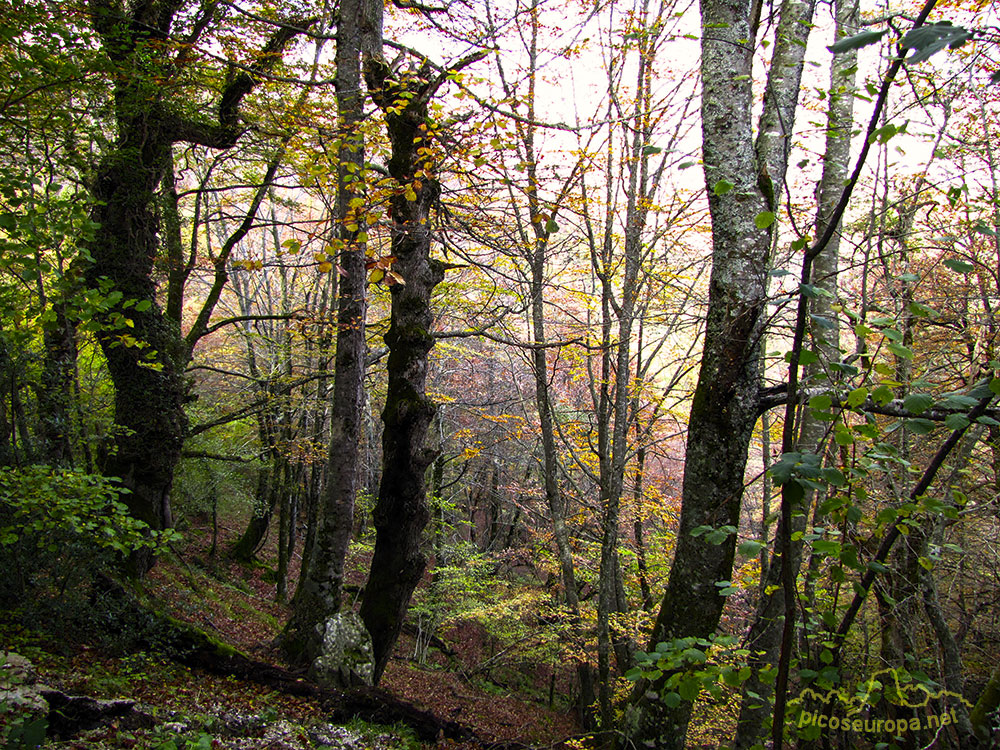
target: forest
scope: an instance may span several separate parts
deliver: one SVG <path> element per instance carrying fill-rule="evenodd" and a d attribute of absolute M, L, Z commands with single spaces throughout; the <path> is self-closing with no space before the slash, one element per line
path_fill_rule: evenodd
<path fill-rule="evenodd" d="M 0 744 L 5 748 L 568 748 L 1000 748 L 1000 17 L 985 0 L 0 0 Z"/>

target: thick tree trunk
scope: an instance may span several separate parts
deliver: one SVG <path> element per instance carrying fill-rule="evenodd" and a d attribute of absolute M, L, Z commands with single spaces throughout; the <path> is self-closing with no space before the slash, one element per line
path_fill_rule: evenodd
<path fill-rule="evenodd" d="M 180 330 L 161 314 L 151 273 L 158 249 L 154 193 L 168 165 L 172 142 L 157 119 L 163 115 L 148 103 L 135 101 L 132 91 L 119 93 L 119 140 L 114 151 L 103 159 L 95 179 L 93 220 L 98 224 L 91 252 L 93 262 L 87 271 L 87 283 L 119 299 L 102 313 L 99 339 L 115 388 L 115 448 L 102 468 L 105 474 L 120 477 L 131 492 L 123 497 L 132 515 L 158 530 L 171 526 L 170 492 L 187 424 L 184 406 L 187 390 L 181 375 L 185 354 Z M 138 573 L 145 572 L 152 562 L 148 556 L 136 561 Z"/>
<path fill-rule="evenodd" d="M 771 68 L 756 146 L 752 134 L 752 63 L 754 30 L 750 30 L 752 3 L 727 0 L 702 0 L 702 106 L 703 156 L 713 235 L 713 263 L 701 366 L 690 414 L 680 524 L 674 561 L 649 645 L 685 636 L 709 637 L 716 629 L 725 601 L 714 584 L 731 578 L 749 442 L 756 422 L 760 382 L 759 358 L 766 300 L 771 233 L 758 227 L 755 220 L 764 211 L 776 212 L 775 186 L 783 183 L 798 92 L 798 68 L 795 56 L 777 58 Z M 649 685 L 639 684 L 626 717 L 625 730 L 631 741 L 653 743 L 662 748 L 683 748 L 692 704 L 683 700 L 674 710 L 649 695 Z M 784 46 L 793 46 L 808 30 L 812 4 L 787 3 L 783 6 Z M 709 543 L 705 534 L 691 535 L 698 527 L 733 529 L 721 544 Z M 790 29 L 798 18 L 802 30 Z"/>
<path fill-rule="evenodd" d="M 171 56 L 167 43 L 184 0 L 127 4 L 112 0 L 90 0 L 90 22 L 113 66 L 116 141 L 94 170 L 92 220 L 98 225 L 90 250 L 93 262 L 85 274 L 88 285 L 102 293 L 105 308 L 98 317 L 101 327 L 97 335 L 115 388 L 115 447 L 102 471 L 120 477 L 131 492 L 124 499 L 133 515 L 157 530 L 171 525 L 170 492 L 187 425 L 184 407 L 188 389 L 182 374 L 190 350 L 176 322 L 162 315 L 151 270 L 159 248 L 156 191 L 171 168 L 172 146 L 179 142 L 196 143 L 213 148 L 231 148 L 240 136 L 238 118 L 240 103 L 256 84 L 258 75 L 275 64 L 297 27 L 289 23 L 278 28 L 250 69 L 230 77 L 219 97 L 218 123 L 190 120 L 164 98 L 172 87 L 165 84 L 184 67 L 187 51 L 183 49 Z M 148 550 L 132 560 L 134 571 L 142 575 L 154 563 Z M 162 50 L 150 55 L 150 42 L 164 42 Z M 209 305 L 202 312 L 205 318 L 212 311 Z"/>

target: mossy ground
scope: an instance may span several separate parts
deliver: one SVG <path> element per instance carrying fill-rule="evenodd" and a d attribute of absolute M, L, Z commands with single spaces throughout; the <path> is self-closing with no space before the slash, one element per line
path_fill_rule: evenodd
<path fill-rule="evenodd" d="M 47 629 L 44 623 L 29 627 L 12 612 L 0 614 L 0 639 L 6 648 L 20 652 L 35 664 L 43 681 L 65 692 L 103 698 L 131 698 L 146 706 L 165 722 L 182 723 L 189 728 L 186 742 L 211 734 L 222 713 L 287 720 L 303 726 L 323 720 L 323 709 L 316 701 L 287 695 L 230 677 L 222 677 L 186 667 L 153 648 L 135 651 L 126 632 L 102 633 L 96 623 L 90 636 L 67 639 L 65 631 Z M 164 622 L 185 623 L 198 629 L 224 655 L 236 649 L 256 660 L 282 664 L 272 644 L 289 612 L 288 606 L 274 601 L 275 584 L 266 580 L 266 566 L 236 564 L 223 556 L 225 537 L 215 557 L 195 541 L 180 545 L 160 558 L 156 566 L 135 591 L 144 604 L 161 614 Z M 443 657 L 418 666 L 412 659 L 413 639 L 404 635 L 381 685 L 394 695 L 444 719 L 468 725 L 482 738 L 521 742 L 528 746 L 558 747 L 565 738 L 579 731 L 569 711 L 550 711 L 544 703 L 517 689 L 473 681 L 463 676 L 475 666 Z M 103 729 L 58 743 L 62 747 L 170 748 L 162 730 L 122 730 Z M 378 725 L 369 731 L 379 736 L 397 736 L 398 747 L 415 748 L 416 741 L 404 731 L 388 732 Z M 187 529 L 186 539 L 204 538 L 196 528 Z M 452 637 L 461 638 L 464 631 L 458 628 Z M 463 643 L 454 643 L 461 654 Z M 111 630 L 118 624 L 104 623 Z"/>

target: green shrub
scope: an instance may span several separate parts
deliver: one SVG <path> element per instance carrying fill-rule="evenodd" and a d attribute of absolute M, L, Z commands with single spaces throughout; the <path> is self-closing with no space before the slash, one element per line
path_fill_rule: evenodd
<path fill-rule="evenodd" d="M 155 547 L 172 537 L 173 532 L 152 532 L 145 523 L 131 517 L 119 497 L 127 491 L 113 479 L 43 466 L 0 470 L 0 601 L 16 602 L 24 600 L 29 592 L 47 599 L 57 599 L 89 582 L 136 550 Z"/>

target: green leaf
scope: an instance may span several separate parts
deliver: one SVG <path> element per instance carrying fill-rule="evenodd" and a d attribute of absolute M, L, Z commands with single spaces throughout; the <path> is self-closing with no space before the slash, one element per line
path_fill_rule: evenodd
<path fill-rule="evenodd" d="M 914 434 L 920 435 L 924 435 L 928 434 L 935 429 L 936 423 L 930 420 L 919 418 L 914 418 L 905 420 L 905 426 L 908 431 Z"/>
<path fill-rule="evenodd" d="M 820 330 L 833 330 L 837 328 L 837 324 L 836 321 L 824 316 L 810 313 L 809 316 L 816 328 Z"/>
<path fill-rule="evenodd" d="M 800 452 L 790 452 L 782 455 L 780 459 L 770 467 L 769 472 L 773 480 L 776 485 L 782 485 L 790 480 L 797 465 L 802 457 Z"/>
<path fill-rule="evenodd" d="M 963 394 L 949 394 L 938 402 L 938 407 L 950 409 L 960 409 L 971 408 L 977 404 L 977 398 Z"/>
<path fill-rule="evenodd" d="M 799 356 L 798 366 L 806 366 L 818 362 L 819 358 L 817 354 L 811 350 L 805 349 L 798 352 Z M 784 358 L 787 363 L 791 363 L 793 352 L 790 351 L 786 353 Z"/>
<path fill-rule="evenodd" d="M 916 302 L 913 302 L 908 305 L 908 309 L 910 313 L 919 318 L 929 318 L 934 316 L 938 313 L 934 309 L 924 304 Z"/>
<path fill-rule="evenodd" d="M 853 390 L 848 394 L 847 401 L 848 406 L 852 408 L 856 408 L 864 404 L 868 397 L 869 393 L 868 389 L 864 387 L 860 387 Z"/>
<path fill-rule="evenodd" d="M 908 32 L 901 41 L 901 46 L 905 49 L 914 49 L 914 54 L 907 58 L 906 62 L 910 64 L 918 63 L 926 60 L 936 53 L 948 47 L 955 49 L 961 46 L 972 37 L 972 33 L 961 26 L 955 26 L 949 21 L 943 21 L 925 25 Z"/>
<path fill-rule="evenodd" d="M 903 407 L 909 412 L 915 415 L 919 415 L 931 407 L 934 403 L 934 399 L 931 395 L 922 393 L 911 393 L 903 400 Z"/>
<path fill-rule="evenodd" d="M 642 149 L 642 156 L 650 156 L 655 155 L 661 153 L 663 149 L 655 146 L 650 145 L 646 146 Z"/>
<path fill-rule="evenodd" d="M 545 227 L 545 231 L 549 234 L 554 234 L 559 231 L 559 227 L 557 223 L 554 219 L 551 218 L 546 221 Z"/>
<path fill-rule="evenodd" d="M 743 556 L 750 557 L 757 555 L 764 545 L 761 542 L 753 540 L 748 540 L 741 543 L 738 547 L 738 553 Z"/>
<path fill-rule="evenodd" d="M 967 274 L 973 271 L 976 268 L 971 264 L 963 260 L 949 258 L 944 260 L 943 264 L 952 271 L 958 273 Z"/>
<path fill-rule="evenodd" d="M 888 404 L 894 399 L 894 394 L 891 388 L 885 384 L 881 384 L 872 391 L 871 396 L 875 402 L 883 406 Z"/>
<path fill-rule="evenodd" d="M 841 487 L 846 485 L 847 481 L 845 476 L 841 470 L 835 467 L 824 467 L 821 472 L 824 479 L 827 482 L 831 485 L 837 487 Z"/>
<path fill-rule="evenodd" d="M 970 421 L 966 415 L 962 414 L 950 414 L 945 419 L 945 425 L 948 429 L 955 430 L 961 430 L 966 428 L 970 425 Z"/>
<path fill-rule="evenodd" d="M 815 540 L 812 544 L 813 549 L 818 555 L 827 556 L 839 557 L 841 549 L 841 543 L 833 540 Z"/>
<path fill-rule="evenodd" d="M 912 359 L 914 355 L 911 349 L 901 344 L 900 344 L 891 341 L 887 343 L 887 347 L 892 354 L 904 359 Z"/>
<path fill-rule="evenodd" d="M 687 677 L 682 679 L 678 687 L 678 691 L 682 699 L 688 701 L 694 701 L 700 693 L 701 687 L 700 681 L 695 677 Z"/>
<path fill-rule="evenodd" d="M 774 224 L 776 217 L 775 213 L 768 211 L 764 211 L 756 215 L 754 222 L 757 228 L 762 230 L 767 228 Z"/>
<path fill-rule="evenodd" d="M 727 540 L 726 539 L 737 531 L 736 527 L 731 525 L 726 525 L 715 529 L 713 529 L 704 536 L 707 543 L 718 546 Z"/>
<path fill-rule="evenodd" d="M 843 38 L 831 45 L 827 47 L 832 53 L 837 54 L 853 50 L 857 50 L 876 43 L 888 32 L 888 28 L 880 31 L 865 31 L 858 34 Z"/>
<path fill-rule="evenodd" d="M 735 184 L 725 179 L 721 179 L 716 182 L 713 188 L 713 193 L 719 196 L 724 195 L 732 190 L 735 186 Z"/>
<path fill-rule="evenodd" d="M 809 406 L 814 409 L 821 410 L 829 409 L 832 405 L 832 396 L 828 393 L 822 393 L 811 397 L 809 400 Z"/>
<path fill-rule="evenodd" d="M 896 135 L 905 131 L 906 125 L 898 126 L 892 123 L 888 123 L 872 132 L 871 142 L 877 142 L 882 144 L 886 143 Z"/>

